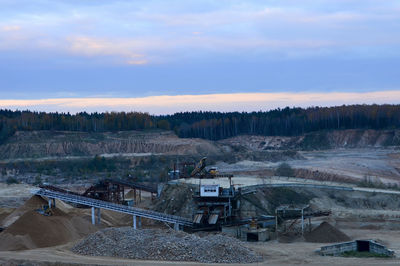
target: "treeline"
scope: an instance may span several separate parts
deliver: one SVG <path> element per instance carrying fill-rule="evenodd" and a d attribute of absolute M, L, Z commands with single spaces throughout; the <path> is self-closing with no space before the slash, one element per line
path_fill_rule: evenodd
<path fill-rule="evenodd" d="M 179 113 L 172 115 L 163 117 L 177 133 L 181 137 L 196 137 L 215 140 L 231 137 L 243 134 L 274 136 L 293 136 L 315 131 L 339 129 L 391 129 L 400 128 L 400 105 L 354 105 L 344 106 L 332 107 L 290 108 L 278 109 L 265 112 L 256 112 L 246 113 L 232 112 L 228 113 L 212 112 L 195 112 Z"/>
<path fill-rule="evenodd" d="M 299 135 L 313 131 L 339 129 L 389 129 L 400 128 L 400 105 L 346 105 L 334 107 L 286 108 L 273 110 L 265 112 L 230 112 L 226 113 L 216 112 L 186 112 L 160 116 L 152 116 L 146 113 L 134 112 L 89 113 L 83 112 L 77 114 L 0 110 L 0 143 L 19 130 L 50 130 L 96 132 L 134 130 L 162 129 L 167 130 L 173 130 L 181 137 L 195 137 L 216 140 L 244 134 L 261 135 L 277 135 L 290 136 Z"/>
<path fill-rule="evenodd" d="M 154 122 L 154 118 L 145 113 L 135 112 L 129 112 L 93 113 L 89 114 L 85 112 L 78 113 L 73 115 L 68 113 L 50 113 L 40 112 L 22 111 L 0 110 L 0 143 L 19 130 L 25 131 L 40 130 L 72 131 L 93 132 L 117 131 L 134 130 L 142 130 L 155 128 Z"/>

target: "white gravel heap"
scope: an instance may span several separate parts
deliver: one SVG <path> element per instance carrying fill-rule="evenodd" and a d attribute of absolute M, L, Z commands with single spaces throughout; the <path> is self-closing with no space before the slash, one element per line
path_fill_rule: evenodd
<path fill-rule="evenodd" d="M 135 230 L 130 227 L 124 227 L 122 228 L 108 228 L 92 234 L 77 244 L 72 249 L 73 252 L 84 255 L 97 256 L 124 257 L 122 258 L 153 260 L 178 261 L 191 261 L 207 263 L 248 263 L 259 262 L 263 260 L 262 256 L 258 254 L 254 251 L 246 247 L 238 240 L 234 238 L 220 234 L 208 235 L 204 237 L 200 237 L 194 234 L 189 234 L 181 231 L 154 229 Z"/>

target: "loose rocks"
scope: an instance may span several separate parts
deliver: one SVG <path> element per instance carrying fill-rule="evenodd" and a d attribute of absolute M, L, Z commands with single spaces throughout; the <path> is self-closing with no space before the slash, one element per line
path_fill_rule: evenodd
<path fill-rule="evenodd" d="M 322 243 L 330 243 L 337 242 L 350 241 L 351 239 L 350 237 L 345 234 L 341 231 L 326 222 L 322 222 L 321 224 L 308 234 L 304 235 L 307 242 Z"/>
<path fill-rule="evenodd" d="M 246 263 L 259 262 L 263 260 L 262 256 L 250 249 L 246 247 L 237 239 L 222 235 L 210 235 L 202 238 L 198 236 L 180 231 L 153 229 L 135 230 L 129 227 L 122 228 L 110 228 L 99 231 L 89 236 L 73 247 L 72 251 L 78 254 L 96 256 L 109 256 L 136 259 L 161 260 L 174 261 L 194 261 L 206 263 Z"/>

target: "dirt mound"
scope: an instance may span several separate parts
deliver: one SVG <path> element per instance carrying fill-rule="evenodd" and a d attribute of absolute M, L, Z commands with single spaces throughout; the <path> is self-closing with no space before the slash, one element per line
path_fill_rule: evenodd
<path fill-rule="evenodd" d="M 192 218 L 192 211 L 194 207 L 192 200 L 193 190 L 193 186 L 186 184 L 167 184 L 164 188 L 161 194 L 160 198 L 158 198 L 154 205 L 153 210 L 160 212 L 163 212 L 169 214 L 180 216 L 188 218 Z"/>
<path fill-rule="evenodd" d="M 305 239 L 307 242 L 322 243 L 331 243 L 338 242 L 349 241 L 352 239 L 351 238 L 330 224 L 326 222 L 322 222 L 320 225 L 309 233 L 305 235 Z"/>
<path fill-rule="evenodd" d="M 108 228 L 91 235 L 73 247 L 72 251 L 82 255 L 100 256 L 121 257 L 135 259 L 164 260 L 171 261 L 194 261 L 206 263 L 249 263 L 262 261 L 263 257 L 250 249 L 246 247 L 238 240 L 221 234 L 206 236 L 202 238 L 196 235 L 187 233 L 180 231 L 155 229 L 135 230 L 129 227 L 123 228 Z"/>
<path fill-rule="evenodd" d="M 301 136 L 286 137 L 284 136 L 258 136 L 246 135 L 238 136 L 218 141 L 219 144 L 230 147 L 234 150 L 242 149 L 255 151 L 276 150 L 282 149 L 287 150 L 293 149 L 298 150 L 313 150 L 333 148 L 356 148 L 375 147 L 400 146 L 400 130 L 376 130 L 350 129 L 347 130 L 343 130 L 321 131 L 311 132 Z"/>
<path fill-rule="evenodd" d="M 134 195 L 135 197 L 134 190 L 132 189 L 127 193 L 125 195 L 125 199 L 129 200 L 130 199 L 135 199 Z"/>
<path fill-rule="evenodd" d="M 10 214 L 3 219 L 0 225 L 1 227 L 6 228 L 8 227 L 22 216 L 26 211 L 33 210 L 38 208 L 42 205 L 48 203 L 44 199 L 39 196 L 32 196 L 31 198 L 27 200 L 24 204 L 15 210 Z"/>
<path fill-rule="evenodd" d="M 0 234 L 0 250 L 19 250 L 36 248 L 53 246 L 62 244 L 79 239 L 97 230 L 89 221 L 84 219 L 85 218 L 70 215 L 56 208 L 53 211 L 53 216 L 45 216 L 40 214 L 34 210 L 42 204 L 46 203 L 46 201 L 36 195 L 29 200 L 20 208 L 10 216 L 10 222 L 13 218 L 15 221 Z"/>
<path fill-rule="evenodd" d="M 0 225 L 1 225 L 3 220 L 11 214 L 15 209 L 11 208 L 0 208 Z"/>

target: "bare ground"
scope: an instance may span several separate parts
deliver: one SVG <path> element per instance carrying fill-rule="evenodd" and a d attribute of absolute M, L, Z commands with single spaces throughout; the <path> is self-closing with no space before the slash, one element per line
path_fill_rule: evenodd
<path fill-rule="evenodd" d="M 337 182 L 341 182 L 345 181 L 352 182 L 358 182 L 367 180 L 375 183 L 400 184 L 400 151 L 390 148 L 360 148 L 356 149 L 338 149 L 318 151 L 303 151 L 299 152 L 303 159 L 297 160 L 285 160 L 290 166 L 296 169 L 305 169 L 310 171 L 309 175 L 303 175 L 304 178 L 312 178 L 316 177 L 323 178 L 325 173 L 326 180 L 331 180 L 336 178 Z M 215 165 L 223 172 L 227 172 L 254 175 L 265 177 L 271 176 L 271 172 L 283 162 L 281 161 L 274 162 L 268 161 L 256 161 L 244 160 L 232 164 L 228 164 L 223 162 L 219 162 Z"/>
<path fill-rule="evenodd" d="M 296 264 L 319 265 L 400 265 L 400 258 L 388 259 L 366 258 L 353 258 L 331 257 L 330 256 L 322 257 L 314 252 L 324 244 L 301 242 L 285 243 L 281 243 L 274 241 L 259 243 L 246 243 L 247 246 L 261 253 L 266 257 L 265 261 L 255 265 L 292 265 Z M 48 248 L 11 252 L 0 252 L 0 262 L 4 263 L 12 261 L 26 261 L 34 263 L 52 263 L 56 262 L 60 265 L 88 264 L 89 265 L 222 265 L 220 264 L 208 264 L 189 262 L 166 262 L 146 260 L 131 260 L 115 258 L 82 256 L 73 253 L 69 250 L 74 243 L 70 243 L 66 245 Z M 384 240 L 385 244 L 399 255 L 400 249 L 400 244 L 398 240 L 400 237 L 400 231 L 372 230 L 357 230 L 351 229 L 343 231 L 354 239 L 371 239 Z M 238 264 L 228 264 L 231 265 L 240 265 Z"/>

